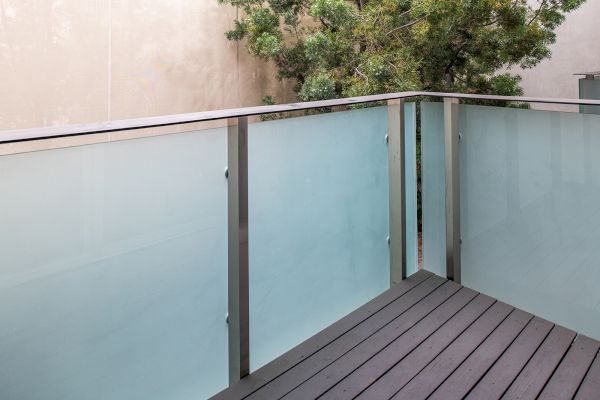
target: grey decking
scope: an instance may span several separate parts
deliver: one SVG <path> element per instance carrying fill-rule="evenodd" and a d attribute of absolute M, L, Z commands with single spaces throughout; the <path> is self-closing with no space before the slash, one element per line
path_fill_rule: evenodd
<path fill-rule="evenodd" d="M 448 400 L 455 399 L 600 399 L 600 343 L 474 291 L 422 270 L 396 286 L 213 398 L 217 400 L 224 399 L 430 399 Z"/>

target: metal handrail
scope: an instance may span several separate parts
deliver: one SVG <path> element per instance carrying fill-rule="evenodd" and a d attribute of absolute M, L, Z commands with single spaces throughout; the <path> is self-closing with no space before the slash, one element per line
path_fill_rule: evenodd
<path fill-rule="evenodd" d="M 210 121 L 232 118 L 244 117 L 305 110 L 319 108 L 362 104 L 372 102 L 400 99 L 406 99 L 425 96 L 429 97 L 452 98 L 467 100 L 475 100 L 572 105 L 600 106 L 600 100 L 551 98 L 485 95 L 453 93 L 412 91 L 386 94 L 327 100 L 241 108 L 220 110 L 181 114 L 110 121 L 95 123 L 0 131 L 0 144 L 86 135 L 152 128 Z"/>

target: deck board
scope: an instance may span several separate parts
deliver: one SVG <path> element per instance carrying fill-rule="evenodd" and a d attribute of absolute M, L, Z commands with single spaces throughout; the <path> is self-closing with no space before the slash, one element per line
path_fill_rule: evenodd
<path fill-rule="evenodd" d="M 331 364 L 383 328 L 405 324 L 404 312 L 416 309 L 412 307 L 419 304 L 422 299 L 433 293 L 439 293 L 436 289 L 443 287 L 458 291 L 458 285 L 450 285 L 439 277 L 432 277 L 390 304 L 372 317 L 365 321 L 349 332 L 341 336 L 334 342 L 307 359 L 302 361 L 284 374 L 275 379 L 248 397 L 248 399 L 265 399 L 280 398 Z"/>
<path fill-rule="evenodd" d="M 396 300 L 433 276 L 430 272 L 421 270 L 395 286 L 381 294 L 347 316 L 337 321 L 333 324 L 282 355 L 229 388 L 222 391 L 211 398 L 212 400 L 243 399 L 261 387 L 270 382 L 303 360 L 315 354 L 340 337 L 355 328 L 360 324 L 391 304 Z"/>
<path fill-rule="evenodd" d="M 513 307 L 501 302 L 498 302 L 487 311 L 449 346 L 441 353 L 425 368 L 393 397 L 394 400 L 410 400 L 418 398 L 427 398 L 439 385 L 443 383 L 454 370 L 463 363 L 470 354 L 500 325 L 508 318 L 512 315 Z"/>
<path fill-rule="evenodd" d="M 385 351 L 381 351 L 322 396 L 321 400 L 344 398 L 351 398 L 358 395 L 365 389 L 373 383 L 413 350 L 476 297 L 478 293 L 470 289 L 464 288 L 451 298 L 387 347 Z"/>
<path fill-rule="evenodd" d="M 495 363 L 471 391 L 466 398 L 470 400 L 493 400 L 500 399 L 501 397 L 539 347 L 554 325 L 547 321 L 536 317 L 528 324 L 524 330 Z"/>
<path fill-rule="evenodd" d="M 432 400 L 463 399 L 475 385 L 485 374 L 491 367 L 496 360 L 501 356 L 528 324 L 534 316 L 520 310 L 515 310 L 482 344 L 479 348 L 468 357 L 465 362 L 460 365 L 436 390 L 430 398 Z"/>
<path fill-rule="evenodd" d="M 573 398 L 577 391 L 597 353 L 600 346 L 599 342 L 588 337 L 580 335 L 575 341 L 564 358 L 560 365 L 556 370 L 539 397 L 540 400 L 557 400 Z M 600 396 L 600 392 L 596 394 Z"/>
<path fill-rule="evenodd" d="M 559 326 L 555 326 L 537 351 L 516 379 L 502 398 L 506 400 L 533 399 L 537 397 L 554 372 L 574 340 L 576 333 L 568 329 Z"/>
<path fill-rule="evenodd" d="M 321 372 L 305 382 L 283 398 L 287 400 L 303 400 L 309 398 L 317 398 L 365 362 L 376 353 L 380 351 L 442 304 L 461 288 L 457 283 L 447 282 L 399 317 L 391 323 L 331 364 Z"/>
<path fill-rule="evenodd" d="M 594 362 L 593 362 L 575 396 L 575 400 L 592 400 L 597 398 L 600 391 L 600 355 L 597 353 Z"/>
<path fill-rule="evenodd" d="M 480 295 L 466 307 L 431 336 L 423 343 L 370 386 L 356 398 L 363 400 L 366 399 L 377 398 L 386 399 L 390 398 L 400 389 L 420 372 L 424 368 L 442 351 L 455 339 L 495 303 L 494 299 L 484 295 Z"/>
<path fill-rule="evenodd" d="M 542 399 L 594 399 L 600 392 L 600 369 L 599 342 L 547 321 L 453 282 L 423 271 L 409 278 L 224 391 L 212 399 L 416 399 L 522 399 L 538 397 Z"/>

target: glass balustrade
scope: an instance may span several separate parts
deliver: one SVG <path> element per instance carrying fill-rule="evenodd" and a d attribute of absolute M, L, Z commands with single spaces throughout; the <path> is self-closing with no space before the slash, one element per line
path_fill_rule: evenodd
<path fill-rule="evenodd" d="M 176 399 L 209 397 L 229 385 L 228 322 L 228 181 L 226 176 L 228 127 L 0 156 L 0 399 Z M 377 106 L 250 123 L 248 127 L 249 325 L 250 369 L 255 371 L 390 287 L 390 181 L 387 137 L 389 107 Z M 600 292 L 597 287 L 600 234 L 600 119 L 598 115 L 462 104 L 458 106 L 461 249 L 462 284 L 593 337 L 600 338 Z M 404 103 L 407 275 L 418 270 L 417 209 L 417 145 L 420 144 L 423 267 L 441 276 L 446 276 L 446 177 L 443 103 L 420 102 L 421 142 L 417 143 L 417 105 Z"/>
<path fill-rule="evenodd" d="M 0 398 L 36 400 L 206 398 L 228 386 L 227 262 L 227 127 L 192 132 L 0 156 Z M 249 124 L 250 356 L 253 371 L 390 287 L 389 247 L 388 151 L 386 143 L 388 108 L 383 106 Z M 409 275 L 417 270 L 415 104 L 406 104 L 407 210 Z"/>
<path fill-rule="evenodd" d="M 600 280 L 600 156 L 600 119 L 599 115 L 471 105 L 461 105 L 459 115 L 462 261 L 462 284 L 595 338 L 600 338 L 600 291 L 597 284 Z M 423 102 L 422 109 L 423 223 L 423 260 L 425 268 L 442 275 L 445 270 L 444 120 L 442 104 Z"/>
<path fill-rule="evenodd" d="M 388 155 L 386 136 L 388 129 L 388 107 L 384 106 L 257 123 L 249 125 L 249 218 L 250 240 L 250 322 L 251 366 L 254 370 L 308 338 L 388 288 L 390 280 L 390 265 L 387 238 L 389 234 Z M 416 214 L 415 104 L 405 104 L 405 116 L 408 199 L 407 210 L 409 275 L 417 269 Z"/>

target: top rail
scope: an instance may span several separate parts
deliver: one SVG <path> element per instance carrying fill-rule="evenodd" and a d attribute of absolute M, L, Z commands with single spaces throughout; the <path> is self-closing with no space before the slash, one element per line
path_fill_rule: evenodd
<path fill-rule="evenodd" d="M 95 123 L 0 131 L 0 144 L 97 134 L 177 125 L 240 117 L 244 117 L 305 110 L 319 108 L 360 104 L 397 99 L 405 99 L 425 96 L 429 97 L 452 98 L 470 100 L 502 101 L 513 102 L 600 106 L 600 100 L 551 98 L 484 95 L 452 93 L 414 91 L 327 100 L 240 108 L 171 115 L 110 121 Z"/>

